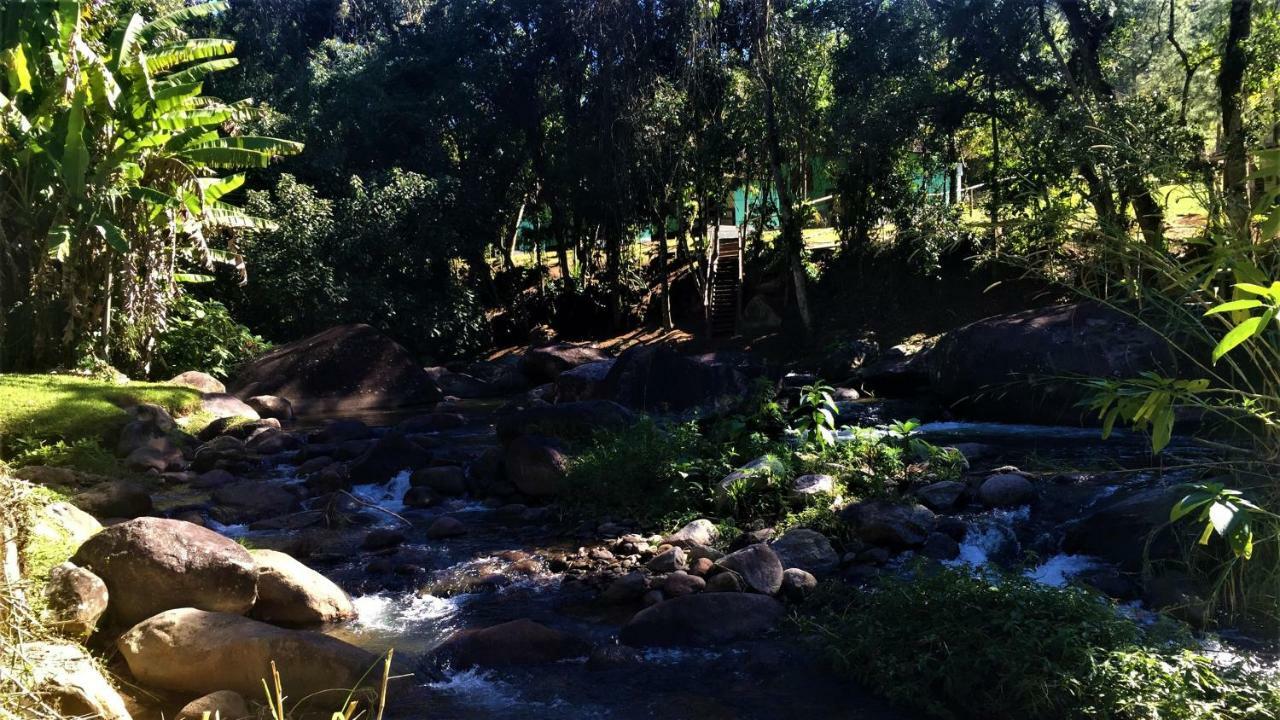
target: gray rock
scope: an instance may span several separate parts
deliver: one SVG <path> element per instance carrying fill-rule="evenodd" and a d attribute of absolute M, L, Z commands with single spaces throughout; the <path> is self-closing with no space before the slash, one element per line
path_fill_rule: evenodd
<path fill-rule="evenodd" d="M 559 448 L 552 442 L 536 436 L 521 436 L 510 442 L 505 452 L 504 463 L 507 479 L 522 493 L 536 497 L 544 497 L 558 494 L 562 488 L 563 480 L 567 473 L 568 461 Z"/>
<path fill-rule="evenodd" d="M 115 480 L 101 483 L 73 497 L 71 501 L 77 507 L 95 516 L 103 518 L 134 518 L 150 514 L 154 509 L 152 499 L 147 487 L 141 483 L 125 480 Z"/>
<path fill-rule="evenodd" d="M 267 549 L 253 549 L 250 553 L 256 565 L 258 576 L 258 596 L 250 616 L 267 622 L 292 626 L 303 626 L 342 621 L 355 617 L 356 611 L 346 593 L 330 580 L 285 553 Z"/>
<path fill-rule="evenodd" d="M 920 488 L 915 492 L 922 504 L 936 512 L 944 512 L 953 508 L 963 493 L 966 486 L 962 483 L 956 481 L 944 480 Z"/>
<path fill-rule="evenodd" d="M 638 601 L 648 589 L 646 576 L 642 572 L 633 571 L 613 581 L 605 590 L 602 595 L 602 599 L 606 602 L 616 604 L 623 604 Z"/>
<path fill-rule="evenodd" d="M 1029 480 L 1020 474 L 1010 473 L 1001 473 L 989 477 L 983 482 L 978 491 L 978 497 L 985 506 L 993 508 L 1008 508 L 1028 504 L 1035 496 L 1035 487 Z"/>
<path fill-rule="evenodd" d="M 411 485 L 418 487 L 426 487 L 438 493 L 448 496 L 457 496 L 465 494 L 467 489 L 465 473 L 460 466 L 425 467 L 414 472 L 411 478 Z"/>
<path fill-rule="evenodd" d="M 723 643 L 758 635 L 772 628 L 783 615 L 783 605 L 769 596 L 727 592 L 694 594 L 671 599 L 640 611 L 620 630 L 620 638 L 623 643 L 633 646 L 702 646 Z"/>
<path fill-rule="evenodd" d="M 747 587 L 752 591 L 766 595 L 773 595 L 777 593 L 782 583 L 783 567 L 778 556 L 770 546 L 763 544 L 755 544 L 729 554 L 717 561 L 719 566 L 738 573 L 743 579 Z"/>
<path fill-rule="evenodd" d="M 447 516 L 443 516 L 435 520 L 428 528 L 426 532 L 428 538 L 435 539 L 441 539 L 455 537 L 466 534 L 467 530 L 466 526 L 460 521 L 455 518 Z"/>
<path fill-rule="evenodd" d="M 841 512 L 841 518 L 852 527 L 859 538 L 867 543 L 901 549 L 916 547 L 924 543 L 936 522 L 935 513 L 920 505 L 903 505 L 881 500 L 873 500 L 850 505 Z"/>
<path fill-rule="evenodd" d="M 51 568 L 46 587 L 46 614 L 44 619 L 47 625 L 61 634 L 78 639 L 86 638 L 96 630 L 99 621 L 108 608 L 108 589 L 105 583 L 90 571 L 67 562 Z"/>
<path fill-rule="evenodd" d="M 27 685 L 58 712 L 57 717 L 74 718 L 97 718 L 101 720 L 130 720 L 131 716 L 124 700 L 88 653 L 78 645 L 49 642 L 28 642 L 13 647 L 11 653 L 28 670 Z M 13 717 L 24 717 L 19 713 Z"/>
<path fill-rule="evenodd" d="M 257 595 L 257 568 L 250 554 L 238 544 L 208 529 L 182 521 L 143 517 L 106 528 L 87 540 L 73 557 L 73 562 L 90 570 L 104 581 L 109 590 L 111 618 L 126 627 L 171 608 L 189 608 L 243 614 L 253 606 Z"/>
<path fill-rule="evenodd" d="M 783 579 L 780 591 L 780 596 L 789 602 L 796 603 L 802 602 L 810 596 L 817 587 L 817 579 L 810 573 L 800 568 L 787 568 L 783 574 Z"/>
<path fill-rule="evenodd" d="M 198 390 L 203 393 L 210 393 L 219 394 L 226 393 L 226 386 L 215 377 L 207 373 L 196 371 L 186 371 L 170 379 L 168 383 L 174 385 L 180 385 Z"/>
<path fill-rule="evenodd" d="M 697 519 L 687 524 L 678 531 L 663 540 L 665 544 L 687 548 L 692 545 L 711 546 L 719 539 L 719 530 L 712 521 L 705 519 Z"/>
<path fill-rule="evenodd" d="M 687 569 L 687 559 L 685 551 L 679 547 L 672 547 L 653 557 L 646 565 L 654 573 L 667 573 Z"/>
<path fill-rule="evenodd" d="M 839 565 L 839 556 L 825 536 L 813 530 L 804 528 L 797 528 L 788 531 L 780 538 L 769 545 L 777 555 L 784 568 L 798 568 L 818 576 L 822 576 L 835 572 Z"/>
<path fill-rule="evenodd" d="M 215 417 L 244 417 L 256 420 L 259 416 L 256 410 L 235 396 L 224 393 L 205 393 L 202 399 L 202 410 Z"/>
<path fill-rule="evenodd" d="M 791 500 L 796 503 L 806 504 L 812 500 L 831 495 L 835 492 L 835 481 L 832 476 L 823 474 L 808 474 L 795 478 L 792 482 L 790 492 Z"/>
<path fill-rule="evenodd" d="M 250 712 L 247 704 L 242 696 L 234 691 L 225 690 L 207 694 L 190 702 L 179 710 L 176 720 L 202 720 L 207 716 L 211 720 L 239 720 L 250 717 Z"/>
<path fill-rule="evenodd" d="M 677 571 L 668 575 L 663 581 L 661 588 L 665 597 L 673 598 L 700 592 L 705 589 L 706 581 L 701 577 L 689 574 L 684 571 Z"/>
<path fill-rule="evenodd" d="M 728 570 L 721 569 L 721 571 L 709 577 L 707 583 L 705 590 L 707 592 L 746 592 L 747 588 L 745 583 L 742 578 L 738 573 Z"/>
<path fill-rule="evenodd" d="M 955 540 L 947 535 L 935 531 L 928 538 L 920 550 L 920 554 L 926 557 L 944 561 L 952 560 L 958 557 L 960 553 L 959 545 Z"/>
<path fill-rule="evenodd" d="M 245 401 L 247 405 L 256 411 L 260 417 L 276 419 L 283 423 L 290 423 L 294 417 L 292 405 L 288 399 L 272 395 L 258 395 L 249 398 Z"/>
<path fill-rule="evenodd" d="M 447 662 L 454 668 L 519 666 L 550 663 L 572 658 L 585 657 L 590 651 L 590 645 L 578 637 L 547 627 L 528 619 L 519 619 L 486 628 L 463 630 L 450 637 L 434 654 L 436 662 Z"/>

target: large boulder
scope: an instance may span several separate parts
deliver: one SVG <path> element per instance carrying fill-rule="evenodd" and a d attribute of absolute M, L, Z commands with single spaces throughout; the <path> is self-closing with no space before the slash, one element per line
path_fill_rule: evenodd
<path fill-rule="evenodd" d="M 209 514 L 218 522 L 229 525 L 246 523 L 265 518 L 281 516 L 290 512 L 298 505 L 299 499 L 295 492 L 297 488 L 256 480 L 241 480 L 217 487 L 211 494 L 212 506 Z"/>
<path fill-rule="evenodd" d="M 230 690 L 245 696 L 260 697 L 264 678 L 270 683 L 273 661 L 289 697 L 296 699 L 327 691 L 327 706 L 338 706 L 349 690 L 364 682 L 371 685 L 379 680 L 375 656 L 343 641 L 316 632 L 285 629 L 237 615 L 184 607 L 168 610 L 138 623 L 118 639 L 117 647 L 138 683 L 151 688 L 194 694 Z"/>
<path fill-rule="evenodd" d="M 674 533 L 663 540 L 664 544 L 688 548 L 694 546 L 713 546 L 719 538 L 720 534 L 718 527 L 709 519 L 697 519 L 690 522 Z"/>
<path fill-rule="evenodd" d="M 128 626 L 171 608 L 190 607 L 219 612 L 245 613 L 253 606 L 257 595 L 257 568 L 248 551 L 236 543 L 212 531 L 188 522 L 150 517 L 144 517 L 118 524 L 100 531 L 85 542 L 71 559 L 75 564 L 89 569 L 107 584 L 110 600 L 109 616 L 117 623 Z"/>
<path fill-rule="evenodd" d="M 502 442 L 509 442 L 522 435 L 535 434 L 563 439 L 579 439 L 587 437 L 600 430 L 623 430 L 637 420 L 632 412 L 618 404 L 607 400 L 588 400 L 584 401 L 535 406 L 511 413 L 499 419 L 497 426 L 497 435 Z"/>
<path fill-rule="evenodd" d="M 583 364 L 562 373 L 555 380 L 557 402 L 569 402 L 596 399 L 603 393 L 604 382 L 616 361 L 611 359 Z"/>
<path fill-rule="evenodd" d="M 173 445 L 168 436 L 176 427 L 174 420 L 164 408 L 158 405 L 143 403 L 130 408 L 131 418 L 121 430 L 116 447 L 116 456 L 125 457 L 140 447 L 152 447 L 163 450 Z"/>
<path fill-rule="evenodd" d="M 921 505 L 908 505 L 879 500 L 874 500 L 852 504 L 844 509 L 839 517 L 851 526 L 857 536 L 866 543 L 898 549 L 917 547 L 924 543 L 934 528 L 937 519 L 934 513 Z"/>
<path fill-rule="evenodd" d="M 268 418 L 277 420 L 283 423 L 291 422 L 294 417 L 292 404 L 288 399 L 272 395 L 257 395 L 248 398 L 245 402 L 248 406 L 255 410 L 261 418 Z"/>
<path fill-rule="evenodd" d="M 721 567 L 736 572 L 752 591 L 766 595 L 775 595 L 781 587 L 784 568 L 778 556 L 770 546 L 762 543 L 757 543 L 724 556 L 716 563 Z"/>
<path fill-rule="evenodd" d="M 1140 572 L 1144 565 L 1144 549 L 1151 561 L 1178 557 L 1183 544 L 1177 537 L 1178 526 L 1169 524 L 1170 511 L 1186 491 L 1175 487 L 1145 488 L 1131 493 L 1123 492 L 1101 502 L 1094 511 L 1082 518 L 1066 525 L 1061 549 L 1068 553 L 1096 556 L 1117 564 L 1127 571 Z"/>
<path fill-rule="evenodd" d="M 1009 508 L 1027 504 L 1035 498 L 1035 487 L 1026 477 L 1017 473 L 999 473 L 988 477 L 978 488 L 978 499 L 986 506 L 990 508 Z"/>
<path fill-rule="evenodd" d="M 400 433 L 392 432 L 379 439 L 374 446 L 350 464 L 350 477 L 355 484 L 385 483 L 401 471 L 407 470 L 412 471 L 428 465 L 432 458 L 432 453 Z"/>
<path fill-rule="evenodd" d="M 839 555 L 825 536 L 813 530 L 805 528 L 796 528 L 788 531 L 770 545 L 784 568 L 798 568 L 819 577 L 833 572 L 839 567 Z"/>
<path fill-rule="evenodd" d="M 507 479 L 523 494 L 536 497 L 545 497 L 559 493 L 568 468 L 568 461 L 555 442 L 538 436 L 521 436 L 512 441 L 506 448 L 504 463 Z"/>
<path fill-rule="evenodd" d="M 291 398 L 294 411 L 304 414 L 336 413 L 347 410 L 421 405 L 439 400 L 443 396 L 429 375 L 403 347 L 366 324 L 351 324 L 334 327 L 310 337 L 281 346 L 246 365 L 231 384 L 232 393 L 245 398 L 260 395 L 273 395 Z"/>
<path fill-rule="evenodd" d="M 425 370 L 445 396 L 450 396 L 460 398 L 487 398 L 499 396 L 504 391 L 484 380 L 472 376 L 466 373 L 454 372 L 444 367 L 430 367 Z"/>
<path fill-rule="evenodd" d="M 1121 313 L 1092 302 L 1047 307 L 983 319 L 945 334 L 926 355 L 932 392 L 965 416 L 986 419 L 1047 424 L 1080 421 L 1086 412 L 1077 405 L 1087 390 L 1080 382 L 1069 379 L 1047 383 L 1045 379 L 1082 377 L 1097 378 L 1129 378 L 1150 370 L 1177 377 L 1173 351 L 1163 338 Z"/>
<path fill-rule="evenodd" d="M 648 411 L 679 411 L 717 406 L 726 401 L 736 401 L 748 392 L 748 372 L 744 372 L 743 361 L 737 356 L 711 354 L 698 356 L 684 355 L 666 345 L 635 346 L 621 355 L 611 369 L 601 389 L 602 395 L 630 408 Z"/>
<path fill-rule="evenodd" d="M 771 597 L 756 594 L 725 592 L 710 592 L 683 596 L 659 603 L 637 613 L 621 629 L 620 638 L 623 643 L 633 646 L 704 646 L 734 641 L 763 633 L 773 627 L 783 615 L 783 605 Z"/>
<path fill-rule="evenodd" d="M 575 636 L 547 627 L 528 619 L 519 619 L 486 628 L 463 630 L 450 637 L 434 654 L 434 660 L 448 662 L 453 668 L 493 667 L 550 663 L 571 658 L 585 657 L 590 651 L 590 644 Z"/>
<path fill-rule="evenodd" d="M 249 552 L 257 566 L 258 580 L 258 598 L 251 612 L 251 617 L 271 623 L 292 626 L 303 626 L 342 621 L 355 617 L 356 611 L 348 595 L 329 579 L 285 553 L 267 549 L 254 549 Z"/>
<path fill-rule="evenodd" d="M 21 660 L 30 673 L 27 681 L 39 700 L 57 710 L 60 717 L 73 718 L 83 717 L 104 720 L 130 720 L 131 716 L 124 700 L 84 649 L 76 645 L 47 642 L 28 642 L 12 648 L 15 657 Z M 19 709 L 24 709 L 31 699 L 19 696 L 13 699 Z M 32 704 L 30 717 L 46 717 L 45 712 Z M 0 669 L 0 678 L 4 678 L 9 668 Z"/>
<path fill-rule="evenodd" d="M 584 364 L 610 359 L 608 354 L 592 346 L 566 343 L 557 343 L 547 346 L 531 348 L 523 357 L 522 368 L 525 374 L 535 383 L 553 382 L 562 373 Z"/>

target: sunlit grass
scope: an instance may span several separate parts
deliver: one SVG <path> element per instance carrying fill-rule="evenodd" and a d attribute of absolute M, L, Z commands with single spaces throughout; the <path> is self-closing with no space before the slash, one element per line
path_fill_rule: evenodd
<path fill-rule="evenodd" d="M 77 440 L 83 438 L 100 438 L 117 429 L 127 421 L 127 414 L 123 408 L 140 403 L 155 403 L 175 415 L 191 413 L 200 407 L 200 393 L 190 388 L 156 383 L 130 382 L 123 384 L 80 376 L 54 375 L 0 374 L 0 440 L 14 438 Z"/>

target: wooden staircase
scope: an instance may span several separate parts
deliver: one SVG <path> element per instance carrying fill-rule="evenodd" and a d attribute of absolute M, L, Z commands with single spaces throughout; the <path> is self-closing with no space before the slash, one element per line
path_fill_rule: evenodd
<path fill-rule="evenodd" d="M 716 238 L 712 259 L 712 269 L 709 287 L 708 310 L 709 335 L 713 337 L 730 337 L 737 334 L 741 307 L 743 268 L 741 243 L 736 226 L 721 226 Z"/>

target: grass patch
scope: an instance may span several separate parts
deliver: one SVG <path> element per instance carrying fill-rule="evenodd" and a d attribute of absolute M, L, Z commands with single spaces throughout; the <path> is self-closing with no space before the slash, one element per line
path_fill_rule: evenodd
<path fill-rule="evenodd" d="M 1036 718 L 1040 719 L 1103 718 L 1122 720 L 1259 720 L 1280 714 L 1280 681 L 1263 673 L 1217 667 L 1209 658 L 1188 648 L 1189 636 L 1165 623 L 1148 630 L 1117 614 L 1110 602 L 1086 590 L 1049 588 L 1017 575 L 978 577 L 963 569 L 920 569 L 913 578 L 887 578 L 874 592 L 857 592 L 833 585 L 824 587 L 816 619 L 801 622 L 824 637 L 827 651 L 838 668 L 894 701 L 941 718 Z"/>
<path fill-rule="evenodd" d="M 201 394 L 190 388 L 157 383 L 133 382 L 122 384 L 86 377 L 67 375 L 2 374 L 0 378 L 0 442 L 20 438 L 73 443 L 77 440 L 111 438 L 128 421 L 128 415 L 122 408 L 141 403 L 151 403 L 161 406 L 174 415 L 185 415 L 200 408 Z M 4 454 L 10 454 L 18 448 L 2 447 Z"/>

